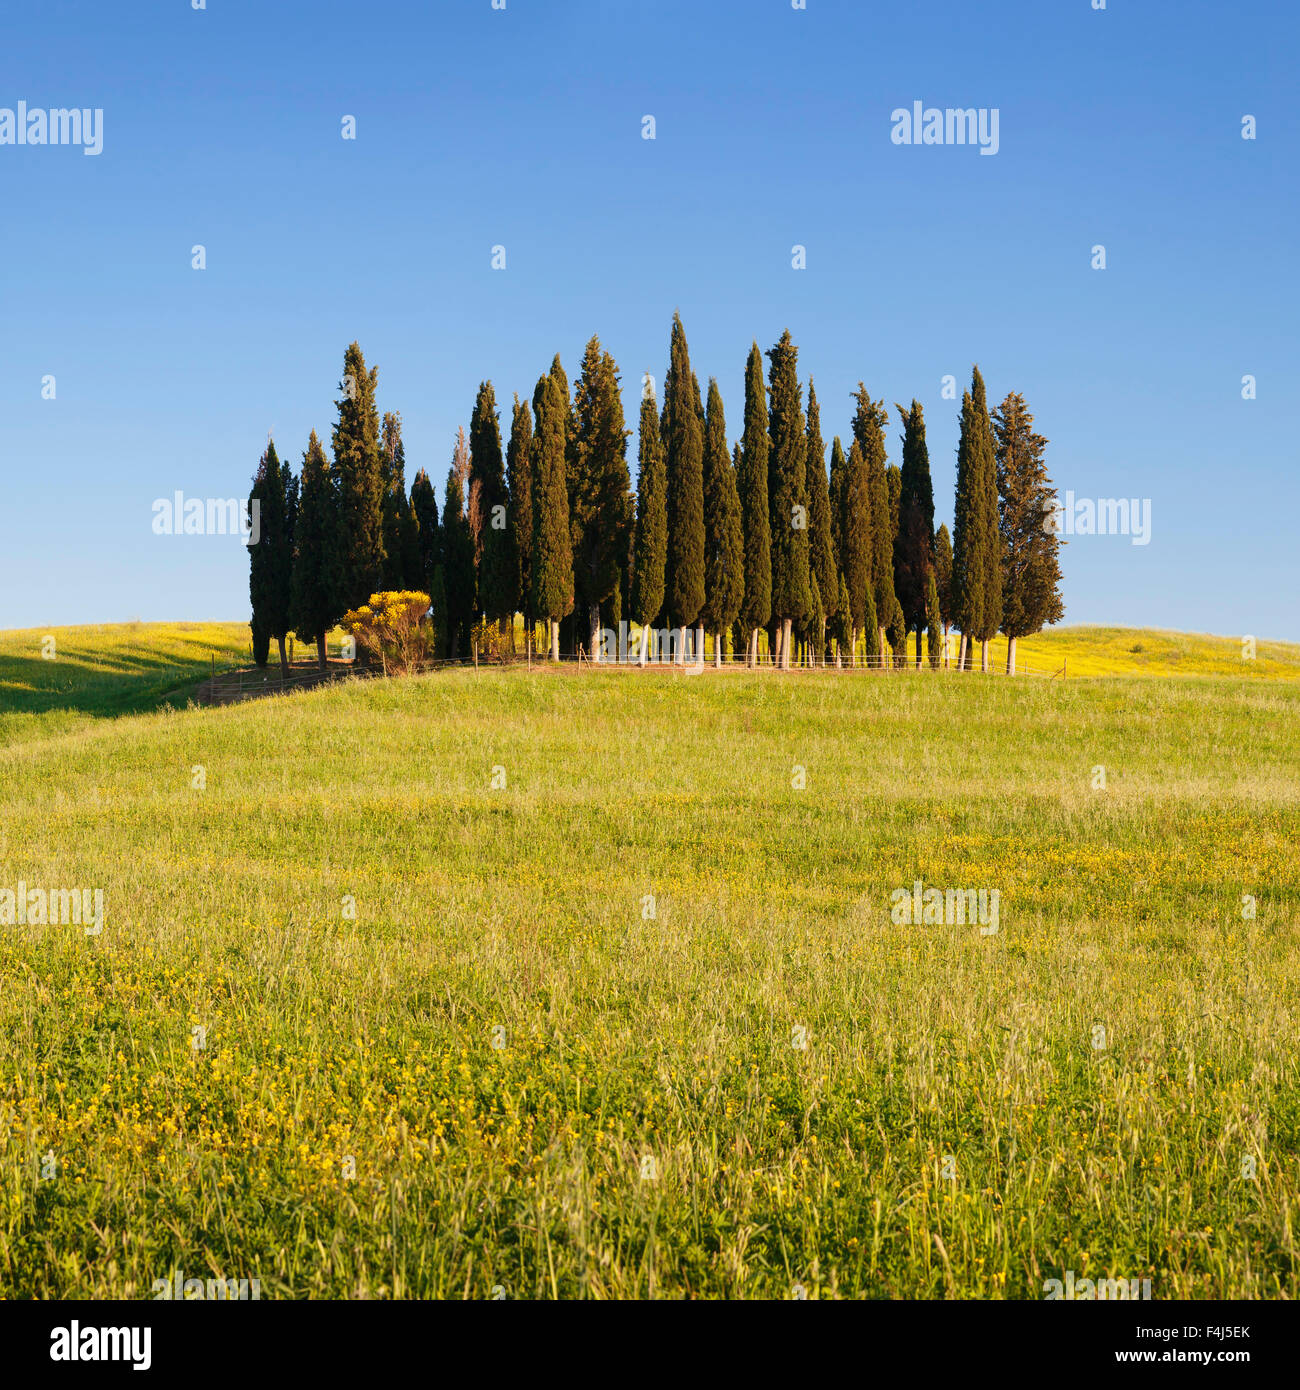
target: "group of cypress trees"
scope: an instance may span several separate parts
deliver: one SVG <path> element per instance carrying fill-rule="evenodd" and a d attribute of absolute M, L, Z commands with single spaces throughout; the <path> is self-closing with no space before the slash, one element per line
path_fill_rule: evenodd
<path fill-rule="evenodd" d="M 622 620 L 676 634 L 679 661 L 691 643 L 702 657 L 707 630 L 719 663 L 728 639 L 756 665 L 763 631 L 774 663 L 826 660 L 831 640 L 837 657 L 905 660 L 907 633 L 916 633 L 916 660 L 939 664 L 951 624 L 962 631 L 961 663 L 969 669 L 976 640 L 987 670 L 989 641 L 999 629 L 1009 635 L 1008 669 L 1014 669 L 1016 639 L 1062 617 L 1056 535 L 1043 521 L 1056 498 L 1044 465 L 1044 445 L 1021 396 L 1012 393 L 990 418 L 978 367 L 962 402 L 954 532 L 934 527 L 934 501 L 922 407 L 896 405 L 903 428 L 901 468 L 887 464 L 887 409 L 859 383 L 848 451 L 833 437 L 828 475 L 819 404 L 810 379 L 805 410 L 795 345 L 787 331 L 765 355 L 754 342 L 746 364 L 743 430 L 732 449 L 716 379 L 703 398 L 680 317 L 674 315 L 661 409 L 647 376 L 640 405 L 638 483 L 631 489 L 619 368 L 595 336 L 587 344 L 573 392 L 557 355 L 527 404 L 515 397 L 504 449 L 493 383 L 480 384 L 467 438 L 459 431 L 440 516 L 432 484 L 422 468 L 407 493 L 400 415 L 377 415 L 377 375 L 354 342 L 347 350 L 331 462 L 313 431 L 296 480 L 271 443 L 260 462 L 250 500 L 259 499 L 261 540 L 251 550 L 254 657 L 264 665 L 274 638 L 284 664 L 287 633 L 315 642 L 322 666 L 329 628 L 379 588 L 428 591 L 439 656 L 466 656 L 475 622 L 492 624 L 514 644 L 516 614 L 545 629 L 544 649 L 557 660 L 563 646 L 601 659 L 600 629 Z"/>

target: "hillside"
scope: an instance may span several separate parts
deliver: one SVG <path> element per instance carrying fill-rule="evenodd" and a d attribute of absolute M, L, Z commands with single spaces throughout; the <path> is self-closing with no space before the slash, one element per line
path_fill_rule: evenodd
<path fill-rule="evenodd" d="M 1068 1270 L 1153 1280 L 1154 1297 L 1296 1296 L 1295 1193 L 1300 1182 L 1300 993 L 1294 963 L 1300 932 L 1300 684 L 1225 676 L 1132 680 L 881 679 L 737 672 L 723 680 L 486 670 L 359 684 L 239 706 L 94 718 L 128 696 L 85 696 L 78 725 L 0 750 L 0 884 L 102 889 L 103 931 L 15 922 L 0 930 L 0 1211 L 0 1294 L 139 1297 L 174 1268 L 261 1279 L 265 1296 L 718 1296 L 896 1296 L 1041 1297 L 1041 1280 Z M 890 905 L 917 881 L 938 889 L 998 891 L 998 928 L 894 921 Z M 141 658 L 86 649 L 103 680 L 146 681 L 153 700 L 169 679 Z M 177 659 L 200 668 L 203 639 L 177 632 Z M 61 1181 L 41 1179 L 44 1154 L 54 1154 Z"/>

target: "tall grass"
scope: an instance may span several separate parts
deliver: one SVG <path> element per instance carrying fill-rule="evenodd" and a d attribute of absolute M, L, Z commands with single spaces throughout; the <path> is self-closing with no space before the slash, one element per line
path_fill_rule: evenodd
<path fill-rule="evenodd" d="M 1040 1297 L 1047 1277 L 1150 1277 L 1154 1297 L 1295 1296 L 1300 1127 L 1296 950 L 1300 915 L 1300 687 L 1238 678 L 1061 682 L 760 672 L 707 675 L 483 670 L 352 685 L 223 709 L 139 714 L 0 749 L 0 886 L 103 887 L 105 927 L 0 926 L 0 1291 L 10 1296 L 149 1296 L 153 1280 L 186 1275 L 260 1278 L 264 1296 L 617 1297 Z M 928 886 L 1001 890 L 1000 930 L 894 924 L 889 894 L 919 878 Z"/>

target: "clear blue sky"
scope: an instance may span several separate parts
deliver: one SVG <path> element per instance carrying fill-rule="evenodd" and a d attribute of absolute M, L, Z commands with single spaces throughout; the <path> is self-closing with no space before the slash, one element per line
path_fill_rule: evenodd
<path fill-rule="evenodd" d="M 817 385 L 826 437 L 848 433 L 851 388 L 925 405 L 938 517 L 951 520 L 958 403 L 941 399 L 941 378 L 982 366 L 993 402 L 1019 389 L 1047 437 L 1053 480 L 1081 496 L 1151 498 L 1153 540 L 1079 536 L 1063 554 L 1068 622 L 1111 622 L 1298 639 L 1297 458 L 1297 6 L 1211 0 L 1050 0 L 808 0 L 805 12 L 782 0 L 507 0 L 373 0 L 368 4 L 162 0 L 45 0 L 7 9 L 0 58 L 0 105 L 103 107 L 104 152 L 0 145 L 0 490 L 4 521 L 0 628 L 132 619 L 247 618 L 247 554 L 228 538 L 154 536 L 153 499 L 245 495 L 268 431 L 297 466 L 312 426 L 328 441 L 344 348 L 355 337 L 379 372 L 380 406 L 403 414 L 409 474 L 427 466 L 441 495 L 457 425 L 467 425 L 478 381 L 491 377 L 506 414 L 559 350 L 572 377 L 586 338 L 597 332 L 620 364 L 631 425 L 642 371 L 663 379 L 672 311 L 681 310 L 700 382 L 718 376 L 733 438 L 741 428 L 743 363 L 752 339 L 767 349 L 788 326 Z M 892 144 L 890 113 L 914 103 L 999 110 L 1000 151 Z M 1258 377 L 1258 400 L 1240 399 L 1244 374 Z M 208 269 L 190 269 L 193 244 L 206 246 Z M 1255 142 L 1240 139 L 1244 114 L 1259 121 Z M 807 270 L 790 268 L 794 244 L 807 246 Z M 507 270 L 491 270 L 493 245 L 507 247 Z M 1090 268 L 1095 243 L 1106 245 L 1107 270 Z M 657 140 L 641 139 L 644 115 L 656 116 Z M 357 118 L 355 143 L 339 134 L 346 114 Z M 891 408 L 891 462 L 900 458 Z"/>

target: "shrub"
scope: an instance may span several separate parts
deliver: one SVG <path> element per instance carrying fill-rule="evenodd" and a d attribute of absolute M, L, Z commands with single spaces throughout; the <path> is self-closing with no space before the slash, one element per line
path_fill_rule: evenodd
<path fill-rule="evenodd" d="M 380 661 L 386 671 L 404 673 L 417 668 L 431 652 L 433 639 L 432 624 L 425 621 L 430 605 L 429 595 L 416 591 L 387 591 L 371 595 L 369 603 L 344 615 L 341 626 L 356 638 L 359 646 L 371 657 Z"/>

